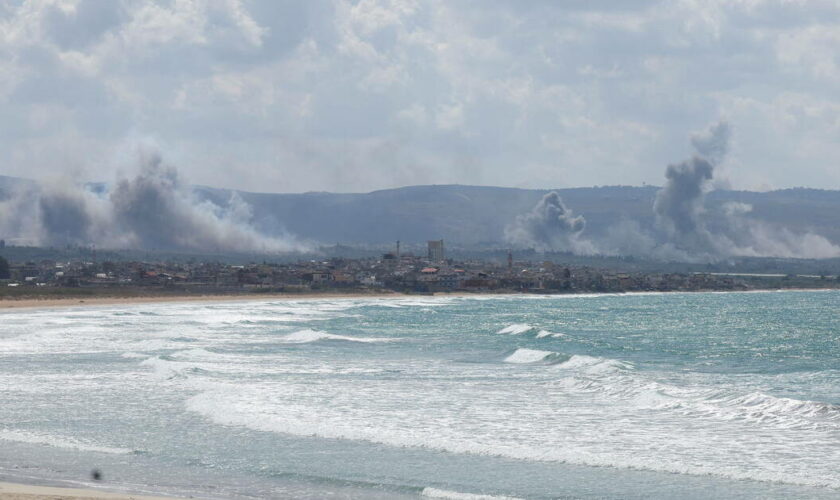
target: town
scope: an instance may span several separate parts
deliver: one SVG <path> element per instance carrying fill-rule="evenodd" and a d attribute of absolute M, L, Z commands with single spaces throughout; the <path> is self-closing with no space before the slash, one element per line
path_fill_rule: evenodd
<path fill-rule="evenodd" d="M 21 262 L 0 262 L 0 285 L 4 290 L 3 296 L 28 296 L 58 291 L 112 294 L 191 294 L 356 292 L 360 293 L 393 292 L 422 294 L 456 292 L 511 293 L 606 293 L 670 291 L 727 291 L 788 288 L 837 288 L 840 284 L 835 276 L 761 274 L 622 272 L 588 266 L 566 265 L 549 261 L 515 260 L 512 252 L 508 252 L 506 261 L 456 260 L 446 257 L 443 240 L 429 241 L 426 255 L 419 256 L 409 252 L 400 253 L 399 241 L 394 250 L 375 258 L 339 258 L 303 260 L 291 263 L 264 262 L 238 265 L 204 261 L 180 262 L 97 261 L 95 252 L 87 259 L 77 259 L 61 262 L 49 259 Z"/>

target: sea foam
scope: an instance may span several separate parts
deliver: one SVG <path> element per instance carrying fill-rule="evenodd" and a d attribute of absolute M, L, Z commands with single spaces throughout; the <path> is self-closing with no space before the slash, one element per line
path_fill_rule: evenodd
<path fill-rule="evenodd" d="M 396 340 L 392 338 L 370 337 L 360 337 L 332 334 L 310 329 L 305 329 L 283 336 L 279 340 L 285 343 L 308 343 L 326 340 L 346 341 L 353 342 L 369 343 L 390 342 Z"/>
<path fill-rule="evenodd" d="M 530 331 L 534 329 L 531 325 L 525 324 L 513 324 L 501 329 L 496 333 L 500 334 L 519 335 Z"/>
<path fill-rule="evenodd" d="M 524 348 L 520 348 L 504 359 L 504 363 L 521 364 L 530 364 L 551 361 L 567 360 L 568 358 L 552 351 L 548 351 Z"/>
<path fill-rule="evenodd" d="M 131 454 L 133 450 L 125 448 L 104 446 L 69 437 L 51 435 L 49 434 L 7 429 L 0 429 L 0 440 L 34 444 L 38 444 L 61 448 L 109 454 Z"/>
<path fill-rule="evenodd" d="M 423 497 L 450 500 L 521 500 L 516 497 L 480 494 L 466 493 L 441 489 L 435 488 L 427 487 L 422 490 L 421 494 Z"/>

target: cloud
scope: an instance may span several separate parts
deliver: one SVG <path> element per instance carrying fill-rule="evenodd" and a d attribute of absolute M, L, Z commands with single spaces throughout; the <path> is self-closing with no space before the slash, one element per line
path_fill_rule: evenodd
<path fill-rule="evenodd" d="M 840 99 L 836 84 L 840 7 L 834 2 L 664 2 L 446 2 L 317 0 L 292 2 L 221 0 L 172 2 L 52 0 L 11 3 L 0 8 L 0 160 L 4 174 L 48 178 L 66 170 L 68 163 L 84 165 L 84 180 L 109 179 L 110 160 L 128 136 L 154 137 L 187 177 L 200 184 L 263 191 L 367 191 L 411 182 L 511 185 L 526 187 L 656 183 L 662 177 L 659 166 L 684 155 L 682 132 L 717 115 L 725 115 L 740 133 L 728 159 L 733 187 L 809 185 L 840 188 L 834 157 L 840 156 L 837 115 Z M 364 155 L 370 144 L 393 144 L 394 155 Z M 355 166 L 358 175 L 342 175 L 347 160 Z"/>

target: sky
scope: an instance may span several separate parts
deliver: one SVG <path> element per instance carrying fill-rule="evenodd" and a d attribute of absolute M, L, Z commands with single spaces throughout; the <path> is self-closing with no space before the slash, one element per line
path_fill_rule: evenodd
<path fill-rule="evenodd" d="M 74 0 L 0 1 L 0 174 L 41 179 L 108 181 L 135 168 L 137 152 L 152 149 L 194 184 L 266 192 L 338 191 L 359 192 L 417 184 L 467 184 L 546 188 L 604 185 L 663 185 L 665 167 L 691 155 L 691 134 L 721 120 L 731 128 L 730 152 L 715 174 L 716 187 L 757 190 L 802 186 L 840 190 L 840 3 L 833 0 L 559 1 L 450 0 L 164 1 Z"/>

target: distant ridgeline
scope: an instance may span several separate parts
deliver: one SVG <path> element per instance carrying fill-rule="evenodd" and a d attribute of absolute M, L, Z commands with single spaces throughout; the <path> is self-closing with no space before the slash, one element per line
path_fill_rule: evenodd
<path fill-rule="evenodd" d="M 524 251 L 533 248 L 541 252 L 573 253 L 583 258 L 594 253 L 626 254 L 622 251 L 588 251 L 578 243 L 592 243 L 597 250 L 620 244 L 629 227 L 635 237 L 653 239 L 664 231 L 652 208 L 660 188 L 612 186 L 585 188 L 557 189 L 553 199 L 547 199 L 548 190 L 453 185 L 415 186 L 357 194 L 314 192 L 298 194 L 276 194 L 241 192 L 195 186 L 194 196 L 224 209 L 243 202 L 248 209 L 250 226 L 262 235 L 290 235 L 301 241 L 312 243 L 311 249 L 335 244 L 378 251 L 400 239 L 407 249 L 424 245 L 427 240 L 445 240 L 448 249 L 467 253 L 503 250 L 510 247 Z M 833 245 L 840 245 L 840 192 L 798 188 L 770 192 L 714 191 L 708 194 L 698 211 L 704 218 L 702 230 L 714 233 L 721 224 L 730 224 L 734 217 L 747 217 L 762 227 L 749 226 L 760 237 L 758 230 L 771 234 L 778 229 L 787 231 L 785 248 L 793 248 L 798 234 L 818 234 L 829 247 L 828 257 L 835 257 Z M 544 248 L 517 243 L 508 230 L 513 224 L 533 216 L 539 209 L 546 212 L 538 222 L 546 242 Z M 0 176 L 0 205 L 23 186 L 33 187 L 32 181 Z M 566 227 L 551 227 L 559 218 L 560 222 L 574 228 L 559 245 L 552 245 L 552 231 L 571 231 Z M 107 191 L 105 184 L 90 184 L 87 189 L 100 193 Z M 630 255 L 643 259 L 648 253 L 643 248 Z M 8 242 L 14 242 L 13 235 L 0 234 Z M 739 246 L 739 251 L 750 248 L 748 243 Z M 777 256 L 799 257 L 789 252 Z M 659 260 L 681 260 L 661 256 Z M 736 233 L 731 226 L 722 230 Z M 565 247 L 570 241 L 578 247 Z"/>
<path fill-rule="evenodd" d="M 506 245 L 505 228 L 519 216 L 531 210 L 549 190 L 453 185 L 435 186 L 415 186 L 356 194 L 314 192 L 299 194 L 268 194 L 240 192 L 242 199 L 251 205 L 256 223 L 268 230 L 277 230 L 276 224 L 282 225 L 287 231 L 298 236 L 326 243 L 389 244 L 398 239 L 408 243 L 423 243 L 428 240 L 443 239 L 449 244 L 465 247 L 486 248 Z M 714 191 L 706 198 L 708 212 L 722 211 L 731 202 L 751 205 L 751 217 L 792 230 L 807 229 L 840 244 L 840 192 L 798 188 L 770 192 Z M 556 189 L 565 204 L 586 220 L 585 234 L 597 240 L 614 225 L 624 220 L 637 221 L 642 228 L 652 229 L 655 222 L 652 207 L 659 187 L 606 186 L 587 188 Z M 230 197 L 230 191 L 206 188 L 199 188 L 207 197 L 221 204 Z"/>

